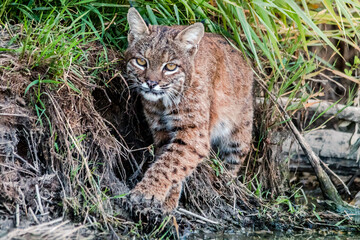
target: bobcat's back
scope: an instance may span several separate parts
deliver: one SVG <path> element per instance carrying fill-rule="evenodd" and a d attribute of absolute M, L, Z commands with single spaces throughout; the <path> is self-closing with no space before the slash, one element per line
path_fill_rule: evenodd
<path fill-rule="evenodd" d="M 223 37 L 219 35 L 210 33 L 206 33 L 200 43 L 199 50 L 195 59 L 195 64 L 196 74 L 199 74 L 198 80 L 205 83 L 205 87 L 209 88 L 209 96 L 212 102 L 211 111 L 211 128 L 217 130 L 217 123 L 221 122 L 225 124 L 229 121 L 233 123 L 236 127 L 240 127 L 244 124 L 241 119 L 245 115 L 249 115 L 252 117 L 245 117 L 252 120 L 253 106 L 252 94 L 253 74 L 251 69 L 242 56 L 242 53 L 232 47 L 228 41 Z M 217 136 L 216 131 L 212 134 L 213 138 Z M 245 122 L 246 126 L 251 124 L 249 122 Z M 227 128 L 220 131 L 227 131 Z"/>

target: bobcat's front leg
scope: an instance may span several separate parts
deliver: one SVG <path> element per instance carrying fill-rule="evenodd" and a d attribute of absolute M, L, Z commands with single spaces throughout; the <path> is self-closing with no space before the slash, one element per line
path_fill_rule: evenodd
<path fill-rule="evenodd" d="M 145 174 L 144 178 L 137 185 L 130 193 L 130 201 L 135 209 L 135 211 L 146 211 L 155 207 L 164 212 L 165 208 L 168 211 L 174 210 L 167 207 L 170 205 L 164 204 L 167 197 L 169 195 L 170 189 L 178 187 L 186 177 L 190 175 L 196 167 L 208 154 L 210 146 L 209 134 L 207 124 L 203 122 L 198 124 L 191 122 L 190 122 L 172 127 L 174 136 L 170 143 L 165 146 L 164 147 L 163 151 L 156 161 Z M 176 207 L 177 203 L 171 205 Z"/>

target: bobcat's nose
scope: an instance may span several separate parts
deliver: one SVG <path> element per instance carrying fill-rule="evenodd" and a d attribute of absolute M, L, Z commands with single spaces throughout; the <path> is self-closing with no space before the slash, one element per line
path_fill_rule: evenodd
<path fill-rule="evenodd" d="M 150 80 L 146 80 L 146 82 L 149 88 L 152 89 L 157 85 L 158 85 L 158 82 Z"/>

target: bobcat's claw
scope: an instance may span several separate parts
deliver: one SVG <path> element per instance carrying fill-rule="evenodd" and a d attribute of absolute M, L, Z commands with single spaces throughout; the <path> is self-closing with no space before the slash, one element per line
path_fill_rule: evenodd
<path fill-rule="evenodd" d="M 152 196 L 151 198 L 146 198 L 146 196 L 140 192 L 138 191 L 133 191 L 125 198 L 124 198 L 122 202 L 126 210 L 130 212 L 130 213 L 133 218 L 147 222 L 157 223 L 161 221 L 163 217 L 164 213 L 161 202 Z"/>

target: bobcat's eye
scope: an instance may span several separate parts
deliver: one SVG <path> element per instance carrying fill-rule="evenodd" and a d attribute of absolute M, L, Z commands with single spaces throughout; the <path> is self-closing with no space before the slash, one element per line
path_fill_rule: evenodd
<path fill-rule="evenodd" d="M 169 63 L 165 65 L 164 69 L 167 71 L 174 71 L 177 67 L 177 65 L 172 63 Z"/>
<path fill-rule="evenodd" d="M 141 58 L 136 58 L 136 63 L 141 66 L 146 66 L 147 63 L 145 59 Z"/>

